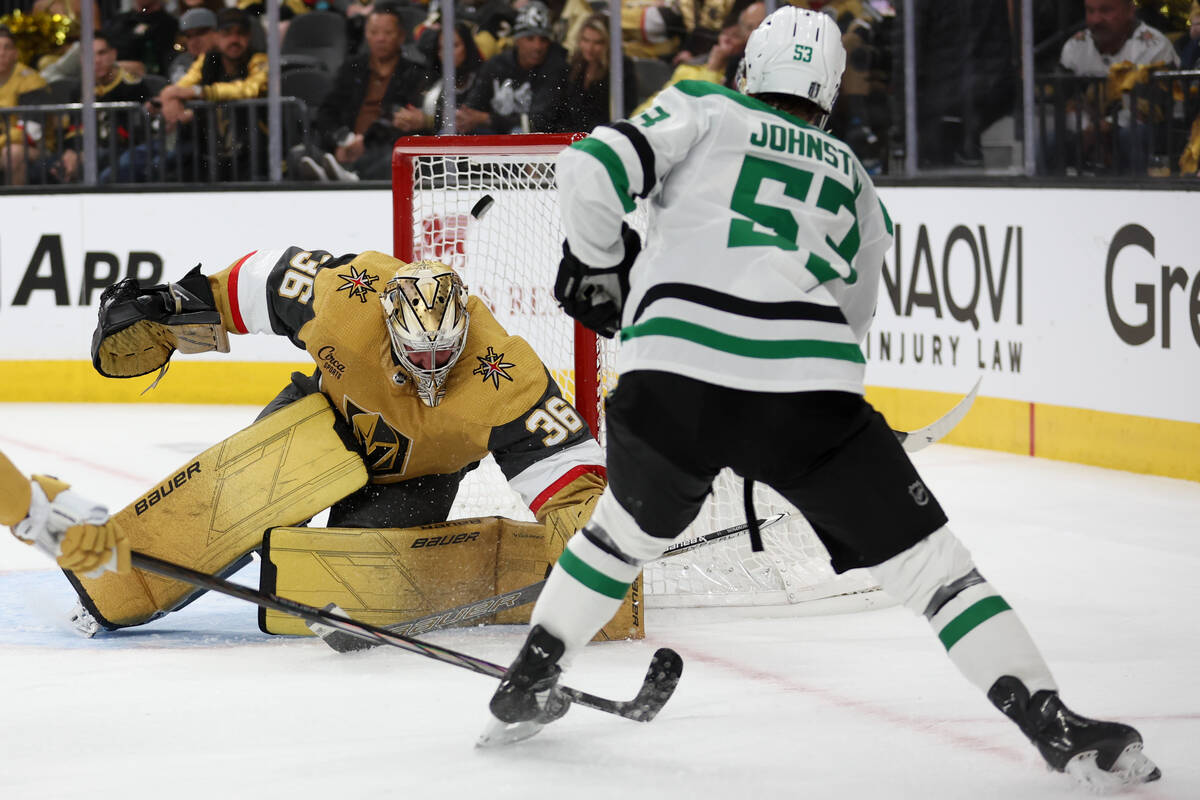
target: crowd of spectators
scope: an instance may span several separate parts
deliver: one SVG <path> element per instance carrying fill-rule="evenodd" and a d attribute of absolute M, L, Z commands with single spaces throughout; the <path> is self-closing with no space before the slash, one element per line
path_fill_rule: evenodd
<path fill-rule="evenodd" d="M 260 147 L 265 141 L 265 114 L 234 114 L 223 107 L 265 96 L 268 79 L 263 0 L 7 0 L 0 13 L 0 107 L 78 100 L 47 89 L 79 82 L 81 2 L 94 3 L 96 102 L 142 103 L 156 137 L 101 112 L 97 171 L 102 181 L 261 179 L 266 170 Z M 298 97 L 303 141 L 287 144 L 285 178 L 312 181 L 387 180 L 391 145 L 399 135 L 440 133 L 448 128 L 442 82 L 440 0 L 280 0 L 284 95 Z M 462 0 L 456 7 L 453 126 L 458 134 L 587 131 L 611 118 L 608 3 L 601 0 Z M 922 167 L 979 165 L 981 131 L 1016 111 L 1019 100 L 1018 26 L 1010 0 L 920 0 L 918 11 L 918 120 Z M 643 113 L 658 90 L 680 80 L 705 80 L 732 88 L 747 36 L 767 13 L 763 2 L 750 0 L 621 0 L 623 115 Z M 890 0 L 790 0 L 797 5 L 819 9 L 836 18 L 849 56 L 839 104 L 830 125 L 875 173 L 904 147 L 901 80 L 893 80 L 900 35 Z M 1137 0 L 1035 0 L 1037 36 L 1056 46 L 1054 70 L 1104 77 L 1123 64 L 1193 68 L 1200 57 L 1200 4 L 1194 3 L 1190 26 L 1176 26 L 1171 39 L 1136 16 Z M 17 125 L 12 114 L 0 120 L 0 185 L 78 181 L 81 172 L 78 124 Z M 1040 30 L 1051 6 L 1058 31 Z M 1052 137 L 1093 135 L 1065 129 Z M 1138 142 L 1124 142 L 1125 151 L 1146 149 Z"/>

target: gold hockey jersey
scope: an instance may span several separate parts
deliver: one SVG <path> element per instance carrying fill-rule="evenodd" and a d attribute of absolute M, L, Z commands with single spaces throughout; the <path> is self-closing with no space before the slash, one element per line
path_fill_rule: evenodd
<path fill-rule="evenodd" d="M 336 257 L 326 251 L 293 248 L 252 252 L 209 279 L 225 329 L 234 334 L 265 333 L 284 335 L 308 353 L 320 369 L 320 387 L 351 427 L 362 446 L 373 483 L 392 483 L 425 475 L 454 473 L 492 453 L 509 483 L 539 518 L 572 495 L 568 505 L 603 490 L 603 454 L 582 418 L 564 398 L 548 370 L 526 341 L 508 334 L 476 296 L 468 298 L 469 326 L 467 342 L 447 381 L 445 399 L 436 407 L 425 406 L 392 353 L 379 293 L 402 262 L 379 251 Z"/>

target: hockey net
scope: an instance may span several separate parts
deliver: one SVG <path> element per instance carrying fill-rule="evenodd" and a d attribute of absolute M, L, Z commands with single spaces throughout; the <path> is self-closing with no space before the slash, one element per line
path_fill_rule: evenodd
<path fill-rule="evenodd" d="M 614 360 L 617 343 L 595 336 L 562 313 L 553 299 L 552 289 L 563 238 L 554 177 L 554 157 L 578 135 L 412 137 L 399 140 L 393 155 L 394 243 L 396 255 L 407 260 L 436 259 L 453 266 L 506 330 L 528 340 L 569 398 L 604 442 L 602 395 L 615 381 Z M 647 565 L 643 578 L 649 607 L 787 605 L 838 597 L 831 609 L 869 607 L 876 587 L 863 570 L 835 575 L 823 546 L 798 511 L 769 488 L 756 483 L 755 506 L 760 518 L 781 512 L 788 515 L 762 532 L 766 551 L 754 554 L 744 533 Z M 451 517 L 497 515 L 529 520 L 533 517 L 490 457 L 464 479 Z M 708 501 L 681 541 L 744 523 L 742 481 L 727 470 L 719 476 Z M 640 207 L 628 217 L 631 225 L 645 233 L 645 216 Z M 478 218 L 471 213 L 486 196 L 493 200 Z"/>

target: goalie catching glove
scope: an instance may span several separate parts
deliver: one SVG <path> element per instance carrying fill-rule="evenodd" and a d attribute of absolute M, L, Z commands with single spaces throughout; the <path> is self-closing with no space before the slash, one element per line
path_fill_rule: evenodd
<path fill-rule="evenodd" d="M 554 287 L 554 296 L 565 313 L 605 338 L 612 338 L 620 329 L 623 306 L 629 291 L 629 272 L 641 249 L 641 241 L 637 232 L 622 222 L 621 236 L 624 246 L 624 257 L 616 266 L 605 268 L 590 267 L 579 260 L 571 251 L 567 241 L 563 241 L 563 257 L 560 263 Z"/>
<path fill-rule="evenodd" d="M 197 353 L 215 350 L 221 352 L 229 352 L 228 335 L 223 326 L 207 279 L 197 265 L 178 282 L 141 287 L 135 278 L 127 278 L 106 288 L 101 296 L 98 323 L 92 342 L 92 358 L 95 369 L 105 377 L 126 378 L 144 375 L 164 367 L 176 349 L 184 353 Z"/>

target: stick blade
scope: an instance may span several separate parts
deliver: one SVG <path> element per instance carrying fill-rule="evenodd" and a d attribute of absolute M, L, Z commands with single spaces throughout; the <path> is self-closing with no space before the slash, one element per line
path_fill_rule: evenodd
<path fill-rule="evenodd" d="M 629 703 L 633 706 L 625 716 L 636 721 L 649 722 L 659 713 L 672 696 L 681 678 L 683 667 L 683 658 L 671 648 L 661 648 L 655 652 L 648 668 L 644 682 L 636 697 Z"/>
<path fill-rule="evenodd" d="M 909 432 L 900 440 L 902 446 L 905 451 L 911 453 L 919 451 L 932 444 L 937 442 L 955 428 L 960 421 L 964 418 L 971 408 L 981 384 L 982 378 L 979 378 L 970 391 L 954 408 L 943 417 L 923 428 Z"/>
<path fill-rule="evenodd" d="M 368 639 L 356 636 L 317 621 L 306 621 L 305 625 L 326 644 L 337 652 L 342 653 L 359 651 L 375 647 L 380 643 Z M 349 619 L 348 614 L 334 603 L 329 603 L 321 609 Z"/>

